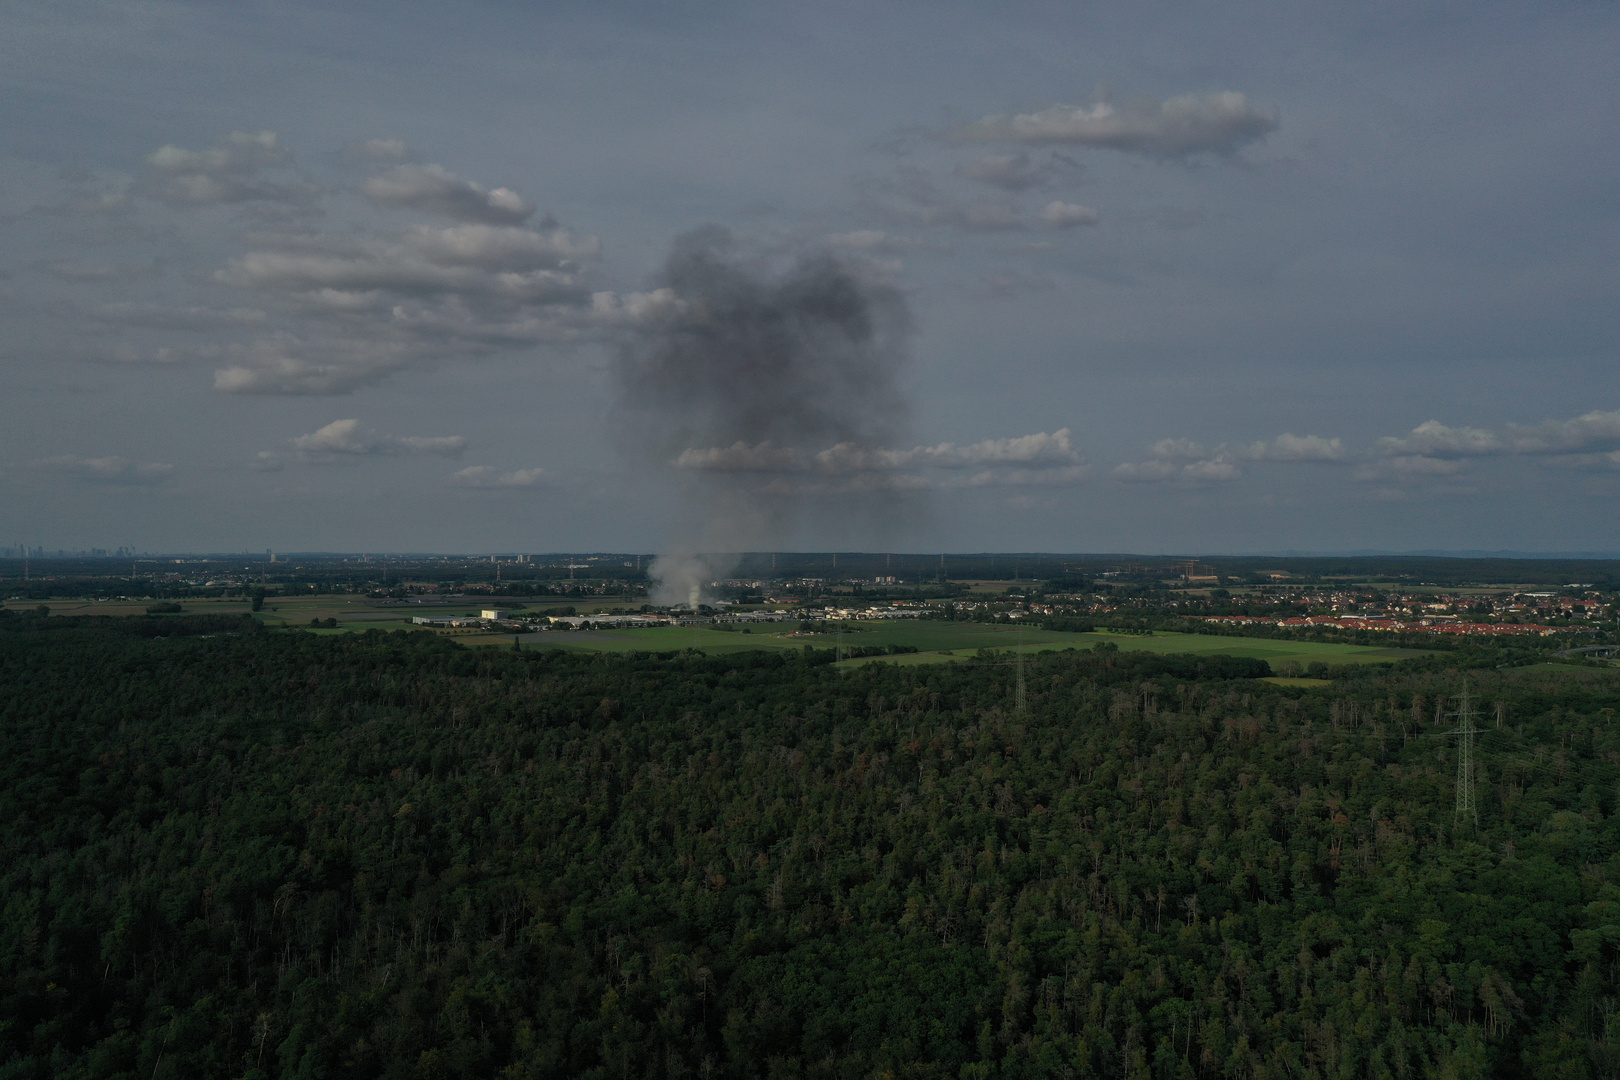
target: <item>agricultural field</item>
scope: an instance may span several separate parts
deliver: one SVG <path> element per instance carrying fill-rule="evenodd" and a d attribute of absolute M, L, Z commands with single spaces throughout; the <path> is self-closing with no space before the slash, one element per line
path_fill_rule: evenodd
<path fill-rule="evenodd" d="M 482 608 L 497 607 L 516 612 L 577 605 L 581 611 L 624 607 L 611 601 L 605 603 L 596 598 L 583 604 L 561 598 L 511 598 L 479 596 L 449 598 L 449 603 L 424 603 L 373 599 L 357 594 L 326 594 L 305 596 L 269 596 L 255 616 L 269 628 L 310 628 L 311 619 L 338 619 L 339 628 L 314 630 L 320 633 L 338 633 L 368 630 L 424 629 L 410 622 L 413 616 L 476 616 Z M 112 600 L 52 599 L 44 602 L 53 616 L 95 615 L 100 616 L 130 616 L 146 614 L 147 608 L 165 602 L 156 600 Z M 250 599 L 239 597 L 222 598 L 185 598 L 177 602 L 185 614 L 242 614 L 251 611 Z M 469 639 L 476 637 L 488 642 L 510 639 L 510 635 L 490 635 L 471 630 L 459 629 L 432 632 Z M 17 610 L 33 609 L 40 601 L 7 601 L 3 606 Z"/>
<path fill-rule="evenodd" d="M 1419 650 L 1163 632 L 1141 635 L 1107 632 L 1077 633 L 1002 625 L 924 620 L 849 622 L 814 633 L 799 633 L 797 623 L 764 624 L 736 630 L 672 627 L 592 631 L 564 631 L 517 635 L 518 647 L 593 652 L 656 652 L 691 649 L 718 654 L 760 649 L 798 650 L 809 644 L 817 648 L 894 645 L 915 647 L 919 652 L 882 657 L 880 661 L 905 665 L 944 663 L 970 656 L 982 649 L 1031 653 L 1071 648 L 1088 649 L 1107 641 L 1124 651 L 1229 655 L 1262 658 L 1274 665 L 1344 664 L 1399 660 L 1424 654 Z M 293 628 L 319 634 L 339 634 L 367 630 L 423 629 L 409 622 L 413 615 L 476 615 L 482 607 L 497 606 L 516 611 L 568 606 L 562 599 L 526 603 L 495 597 L 456 597 L 452 603 L 423 604 L 371 599 L 357 594 L 269 597 L 256 616 L 269 628 Z M 149 601 L 49 601 L 52 615 L 141 615 Z M 243 598 L 183 600 L 180 607 L 190 614 L 235 614 L 249 612 L 250 602 Z M 511 645 L 515 635 L 471 629 L 425 630 L 472 645 Z M 581 612 L 622 606 L 593 601 L 576 605 Z M 866 657 L 843 661 L 843 666 L 862 666 L 880 658 Z M 337 619 L 338 628 L 310 627 L 315 620 Z M 9 608 L 33 607 L 32 603 L 10 602 Z"/>
<path fill-rule="evenodd" d="M 908 621 L 847 623 L 842 633 L 834 630 L 810 634 L 767 626 L 750 628 L 751 633 L 675 627 L 533 635 L 523 637 L 523 647 L 560 647 L 573 651 L 658 651 L 693 648 L 715 653 L 757 649 L 799 649 L 808 644 L 818 648 L 901 645 L 916 647 L 920 652 L 880 657 L 865 657 L 841 661 L 841 666 L 856 667 L 875 662 L 909 665 L 943 663 L 970 657 L 982 648 L 1031 654 L 1049 650 L 1088 649 L 1106 641 L 1125 651 L 1254 657 L 1268 660 L 1275 669 L 1287 663 L 1304 667 L 1316 661 L 1333 665 L 1402 660 L 1425 654 L 1420 650 L 1190 634 L 1125 635 L 1106 632 L 1076 633 L 971 623 Z M 510 636 L 484 635 L 467 643 L 511 641 Z"/>
<path fill-rule="evenodd" d="M 1296 641 L 1158 632 L 1151 635 L 1119 634 L 1103 631 L 1087 633 L 1046 632 L 1008 627 L 953 623 L 920 623 L 916 629 L 929 628 L 918 641 L 896 641 L 920 646 L 921 652 L 883 659 L 903 664 L 947 662 L 982 647 L 1028 653 L 1067 648 L 1088 649 L 1107 641 L 1122 650 L 1201 655 L 1230 655 L 1265 659 L 1275 667 L 1291 663 L 1304 667 L 1315 661 L 1332 665 L 1402 660 L 1425 654 L 1419 650 Z M 857 665 L 871 661 L 862 659 L 844 662 Z M 951 645 L 951 633 L 958 634 L 955 643 Z"/>

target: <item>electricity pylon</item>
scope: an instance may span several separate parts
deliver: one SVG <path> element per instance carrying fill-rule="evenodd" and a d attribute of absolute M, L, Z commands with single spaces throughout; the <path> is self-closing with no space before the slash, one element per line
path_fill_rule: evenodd
<path fill-rule="evenodd" d="M 1027 699 L 1025 675 L 1025 658 L 1023 648 L 1023 628 L 1020 622 L 1016 640 L 1016 673 L 1015 696 L 1015 715 L 1022 715 L 1026 712 L 1027 704 Z"/>
<path fill-rule="evenodd" d="M 1475 735 L 1479 734 L 1474 722 L 1475 714 L 1469 699 L 1467 687 L 1464 683 L 1457 710 L 1453 715 L 1457 720 L 1457 728 L 1441 734 L 1458 737 L 1458 758 L 1455 791 L 1454 823 L 1470 829 L 1478 827 L 1478 817 L 1476 791 L 1476 766 L 1474 758 Z"/>

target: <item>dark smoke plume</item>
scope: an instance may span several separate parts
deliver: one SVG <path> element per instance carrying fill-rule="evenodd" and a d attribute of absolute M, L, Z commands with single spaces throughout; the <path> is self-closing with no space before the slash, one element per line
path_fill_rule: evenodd
<path fill-rule="evenodd" d="M 711 554 L 779 546 L 811 491 L 801 475 L 774 466 L 835 445 L 872 449 L 891 445 L 904 419 L 904 402 L 897 385 L 912 324 L 900 291 L 826 252 L 803 255 L 784 271 L 740 256 L 728 232 L 708 227 L 677 239 L 660 283 L 674 295 L 660 315 L 644 320 L 618 360 L 619 389 L 649 452 L 666 465 L 698 455 L 747 462 L 742 468 L 683 471 L 686 498 L 675 535 L 652 569 L 659 601 L 698 603 L 705 580 L 724 571 Z"/>

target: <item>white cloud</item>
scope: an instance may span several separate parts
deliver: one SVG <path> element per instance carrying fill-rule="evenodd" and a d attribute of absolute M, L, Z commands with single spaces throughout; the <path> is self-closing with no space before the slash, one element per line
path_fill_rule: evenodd
<path fill-rule="evenodd" d="M 1595 411 L 1567 421 L 1546 421 L 1533 425 L 1508 425 L 1507 438 L 1514 452 L 1524 454 L 1559 454 L 1610 451 L 1620 448 L 1620 410 L 1607 412 Z"/>
<path fill-rule="evenodd" d="M 394 439 L 392 444 L 405 451 L 430 453 L 451 456 L 461 453 L 466 448 L 466 439 L 462 436 L 402 436 Z"/>
<path fill-rule="evenodd" d="M 1251 444 L 1243 450 L 1242 455 L 1251 460 L 1284 462 L 1341 461 L 1348 457 L 1339 439 L 1311 435 L 1297 436 L 1290 433 L 1284 433 L 1268 443 L 1262 440 Z"/>
<path fill-rule="evenodd" d="M 1203 458 L 1206 454 L 1203 446 L 1195 441 L 1183 438 L 1168 438 L 1158 441 L 1150 451 L 1156 459 L 1171 461 L 1185 461 Z"/>
<path fill-rule="evenodd" d="M 1116 467 L 1113 474 L 1116 479 L 1127 482 L 1172 482 L 1193 483 L 1220 482 L 1236 479 L 1241 473 L 1226 448 L 1220 448 L 1211 456 L 1200 443 L 1186 439 L 1163 439 L 1151 447 L 1152 460 L 1138 463 L 1125 463 Z"/>
<path fill-rule="evenodd" d="M 1034 468 L 1075 466 L 1081 463 L 1081 456 L 1072 446 L 1070 429 L 1064 428 L 1051 433 L 1041 432 L 1023 436 L 1003 439 L 987 439 L 961 448 L 949 443 L 943 443 L 933 448 L 921 448 L 912 452 L 924 458 L 926 463 L 937 467 L 964 468 L 985 465 L 1015 465 Z"/>
<path fill-rule="evenodd" d="M 461 222 L 497 225 L 516 225 L 533 214 L 535 207 L 507 188 L 488 190 L 473 182 L 465 180 L 436 164 L 421 165 L 399 165 L 380 175 L 368 179 L 362 187 L 364 195 L 377 206 L 408 208 Z"/>
<path fill-rule="evenodd" d="M 1159 460 L 1137 463 L 1125 463 L 1116 467 L 1113 474 L 1116 479 L 1128 482 L 1154 482 L 1175 481 L 1187 483 L 1219 482 L 1237 479 L 1242 473 L 1231 461 L 1223 458 L 1213 458 L 1190 461 Z"/>
<path fill-rule="evenodd" d="M 1611 451 L 1606 453 L 1586 453 L 1563 455 L 1549 459 L 1554 464 L 1577 468 L 1620 469 L 1620 451 Z"/>
<path fill-rule="evenodd" d="M 1378 452 L 1386 456 L 1420 455 L 1441 458 L 1505 455 L 1551 456 L 1610 452 L 1620 447 L 1620 411 L 1594 411 L 1570 420 L 1549 420 L 1529 425 L 1509 424 L 1499 431 L 1485 428 L 1448 426 L 1434 419 L 1419 425 L 1407 436 L 1381 438 L 1377 445 Z"/>
<path fill-rule="evenodd" d="M 127 285 L 164 270 L 164 262 L 114 257 L 71 259 L 59 254 L 32 263 L 37 271 L 73 283 L 126 284 L 106 302 L 55 305 L 89 328 L 78 351 L 86 360 L 132 362 L 212 361 L 214 389 L 229 394 L 326 395 L 346 393 L 416 364 L 455 362 L 503 350 L 605 337 L 681 309 L 671 291 L 606 293 L 592 275 L 602 244 L 547 220 L 533 228 L 521 224 L 535 208 L 509 189 L 488 190 L 437 165 L 422 165 L 402 139 L 375 139 L 345 147 L 329 164 L 375 163 L 361 193 L 375 205 L 412 208 L 454 220 L 392 229 L 312 231 L 291 221 L 295 210 L 314 216 L 330 207 L 345 221 L 360 200 L 352 191 L 313 184 L 274 132 L 234 133 L 211 147 L 162 146 L 147 156 L 135 181 L 85 170 L 64 171 L 48 179 L 47 195 L 74 204 L 40 209 L 51 214 L 129 209 L 128 185 L 143 235 L 122 228 L 117 243 L 163 237 L 183 245 L 218 236 L 231 224 L 206 218 L 184 224 L 151 201 L 178 207 L 246 207 L 262 219 L 274 213 L 280 220 L 255 232 L 235 233 L 233 257 L 214 263 L 211 273 L 169 274 L 165 297 Z M 193 266 L 195 251 L 164 257 L 174 266 Z M 109 325 L 168 334 L 106 335 Z M 110 227 L 101 227 L 92 242 L 109 244 Z M 76 205 L 91 196 L 107 205 Z"/>
<path fill-rule="evenodd" d="M 138 463 L 120 456 L 110 456 L 89 458 L 72 455 L 65 455 L 45 459 L 36 463 L 38 468 L 82 480 L 116 485 L 147 486 L 165 483 L 171 478 L 174 470 L 172 465 L 160 463 Z"/>
<path fill-rule="evenodd" d="M 629 325 L 666 317 L 686 310 L 686 303 L 678 298 L 672 288 L 661 288 L 643 293 L 618 294 L 610 291 L 597 292 L 591 295 L 591 316 L 593 320 L 608 325 L 622 324 Z"/>
<path fill-rule="evenodd" d="M 380 435 L 374 431 L 360 431 L 359 419 L 349 418 L 334 421 L 312 433 L 294 437 L 287 441 L 293 450 L 306 459 L 319 459 L 337 455 L 366 455 L 416 453 L 429 453 L 447 456 L 459 455 L 466 448 L 466 439 L 461 436 L 438 436 L 432 437 L 412 436 L 400 437 Z"/>
<path fill-rule="evenodd" d="M 1242 474 L 1231 462 L 1221 458 L 1217 458 L 1188 463 L 1182 467 L 1182 478 L 1192 481 L 1224 481 L 1234 479 Z"/>
<path fill-rule="evenodd" d="M 921 470 L 982 470 L 972 481 L 955 481 L 952 486 L 977 486 L 989 482 L 1034 483 L 1035 473 L 1064 472 L 1062 482 L 1071 482 L 1083 474 L 1084 461 L 1072 445 L 1069 428 L 1050 433 L 1042 432 L 1018 437 L 986 440 L 962 446 L 950 442 L 904 449 L 863 447 L 848 441 L 815 453 L 765 442 L 753 446 L 740 441 L 728 447 L 687 448 L 672 462 L 677 468 L 729 472 L 808 473 L 848 478 L 886 474 L 912 473 Z"/>
<path fill-rule="evenodd" d="M 238 348 L 236 361 L 216 371 L 215 388 L 228 393 L 328 394 L 346 392 L 417 361 L 457 355 L 477 355 L 498 348 L 577 339 L 580 335 L 648 316 L 673 299 L 662 292 L 619 296 L 589 291 L 581 264 L 600 253 L 598 241 L 557 228 L 541 231 L 521 227 L 469 224 L 449 227 L 418 227 L 390 237 L 280 234 L 255 237 L 256 249 L 234 259 L 213 275 L 216 282 L 252 293 L 264 307 L 296 320 L 302 334 L 278 333 Z"/>
<path fill-rule="evenodd" d="M 1041 214 L 1042 220 L 1051 228 L 1066 229 L 1086 225 L 1096 225 L 1100 217 L 1094 209 L 1080 205 L 1054 200 L 1045 207 Z"/>
<path fill-rule="evenodd" d="M 471 466 L 453 473 L 449 481 L 455 485 L 482 488 L 499 488 L 532 487 L 543 482 L 548 473 L 542 468 L 523 469 L 502 473 L 490 466 Z"/>
<path fill-rule="evenodd" d="M 776 446 L 767 441 L 752 446 L 740 440 L 728 447 L 686 448 L 673 462 L 675 467 L 683 469 L 731 472 L 796 471 L 804 467 L 804 457 L 795 449 Z"/>
<path fill-rule="evenodd" d="M 1388 456 L 1431 455 L 1454 456 L 1474 456 L 1500 453 L 1506 450 L 1506 444 L 1500 435 L 1487 429 L 1462 427 L 1453 428 L 1431 419 L 1413 429 L 1412 433 L 1404 438 L 1386 437 L 1378 441 L 1378 452 Z"/>
<path fill-rule="evenodd" d="M 463 225 L 440 229 L 417 228 L 394 243 L 370 239 L 324 243 L 325 237 L 282 238 L 283 250 L 260 250 L 235 259 L 214 277 L 219 283 L 241 287 L 295 293 L 327 289 L 360 291 L 378 289 L 409 296 L 450 293 L 479 296 L 512 303 L 534 303 L 582 296 L 577 277 L 577 262 L 596 257 L 601 247 L 594 237 L 577 239 L 564 229 L 544 233 L 522 228 L 481 225 Z"/>
<path fill-rule="evenodd" d="M 273 181 L 262 176 L 266 170 L 286 168 L 291 162 L 291 154 L 279 144 L 276 134 L 266 131 L 253 134 L 234 132 L 210 150 L 194 151 L 166 144 L 146 157 L 148 171 L 138 185 L 139 192 L 155 200 L 180 206 L 262 202 L 298 205 L 309 203 L 319 195 L 319 188 L 304 178 L 295 176 Z"/>
<path fill-rule="evenodd" d="M 383 376 L 388 370 L 358 369 L 351 366 L 315 363 L 290 357 L 254 366 L 234 365 L 216 370 L 213 385 L 221 394 L 327 395 L 345 393 Z"/>
<path fill-rule="evenodd" d="M 352 339 L 311 343 L 289 335 L 270 337 L 224 349 L 228 362 L 214 371 L 214 389 L 225 394 L 322 395 L 342 394 L 379 380 L 401 368 L 415 352 L 402 343 L 362 339 Z"/>
<path fill-rule="evenodd" d="M 1340 440 L 1311 435 L 1301 436 L 1285 433 L 1270 441 L 1262 440 L 1245 445 L 1232 446 L 1223 444 L 1210 451 L 1196 441 L 1180 438 L 1162 439 L 1151 448 L 1152 461 L 1120 464 L 1113 472 L 1117 479 L 1133 482 L 1216 482 L 1236 479 L 1242 475 L 1238 461 L 1297 462 L 1341 462 L 1348 458 Z"/>
<path fill-rule="evenodd" d="M 966 477 L 949 479 L 942 483 L 942 487 L 965 487 L 1010 486 L 1014 487 L 1041 486 L 1057 487 L 1077 484 L 1089 478 L 1091 471 L 1088 465 L 1079 464 L 1053 468 L 1017 468 L 1000 470 L 986 469 Z"/>
<path fill-rule="evenodd" d="M 334 421 L 312 433 L 292 438 L 288 441 L 295 450 L 306 453 L 340 453 L 361 454 L 373 452 L 377 445 L 376 438 L 362 436 L 359 432 L 359 420 L 351 418 Z"/>
<path fill-rule="evenodd" d="M 1057 105 L 1032 113 L 991 116 L 946 132 L 948 138 L 968 142 L 1063 144 L 1101 147 L 1156 157 L 1177 157 L 1201 153 L 1230 154 L 1278 128 L 1277 115 L 1254 107 L 1242 93 L 1228 91 L 1203 95 L 1187 94 L 1160 101 L 1138 101 L 1117 107 L 1105 102 L 1089 106 Z"/>

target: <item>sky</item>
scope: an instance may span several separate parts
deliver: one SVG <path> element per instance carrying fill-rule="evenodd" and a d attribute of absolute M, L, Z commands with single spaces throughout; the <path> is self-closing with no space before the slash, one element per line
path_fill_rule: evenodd
<path fill-rule="evenodd" d="M 1065 3 L 321 4 L 37 3 L 0 8 L 0 543 L 173 551 L 1020 550 L 1188 553 L 1480 550 L 1620 552 L 1620 391 L 1615 377 L 1620 176 L 1620 8 L 1608 3 Z"/>

